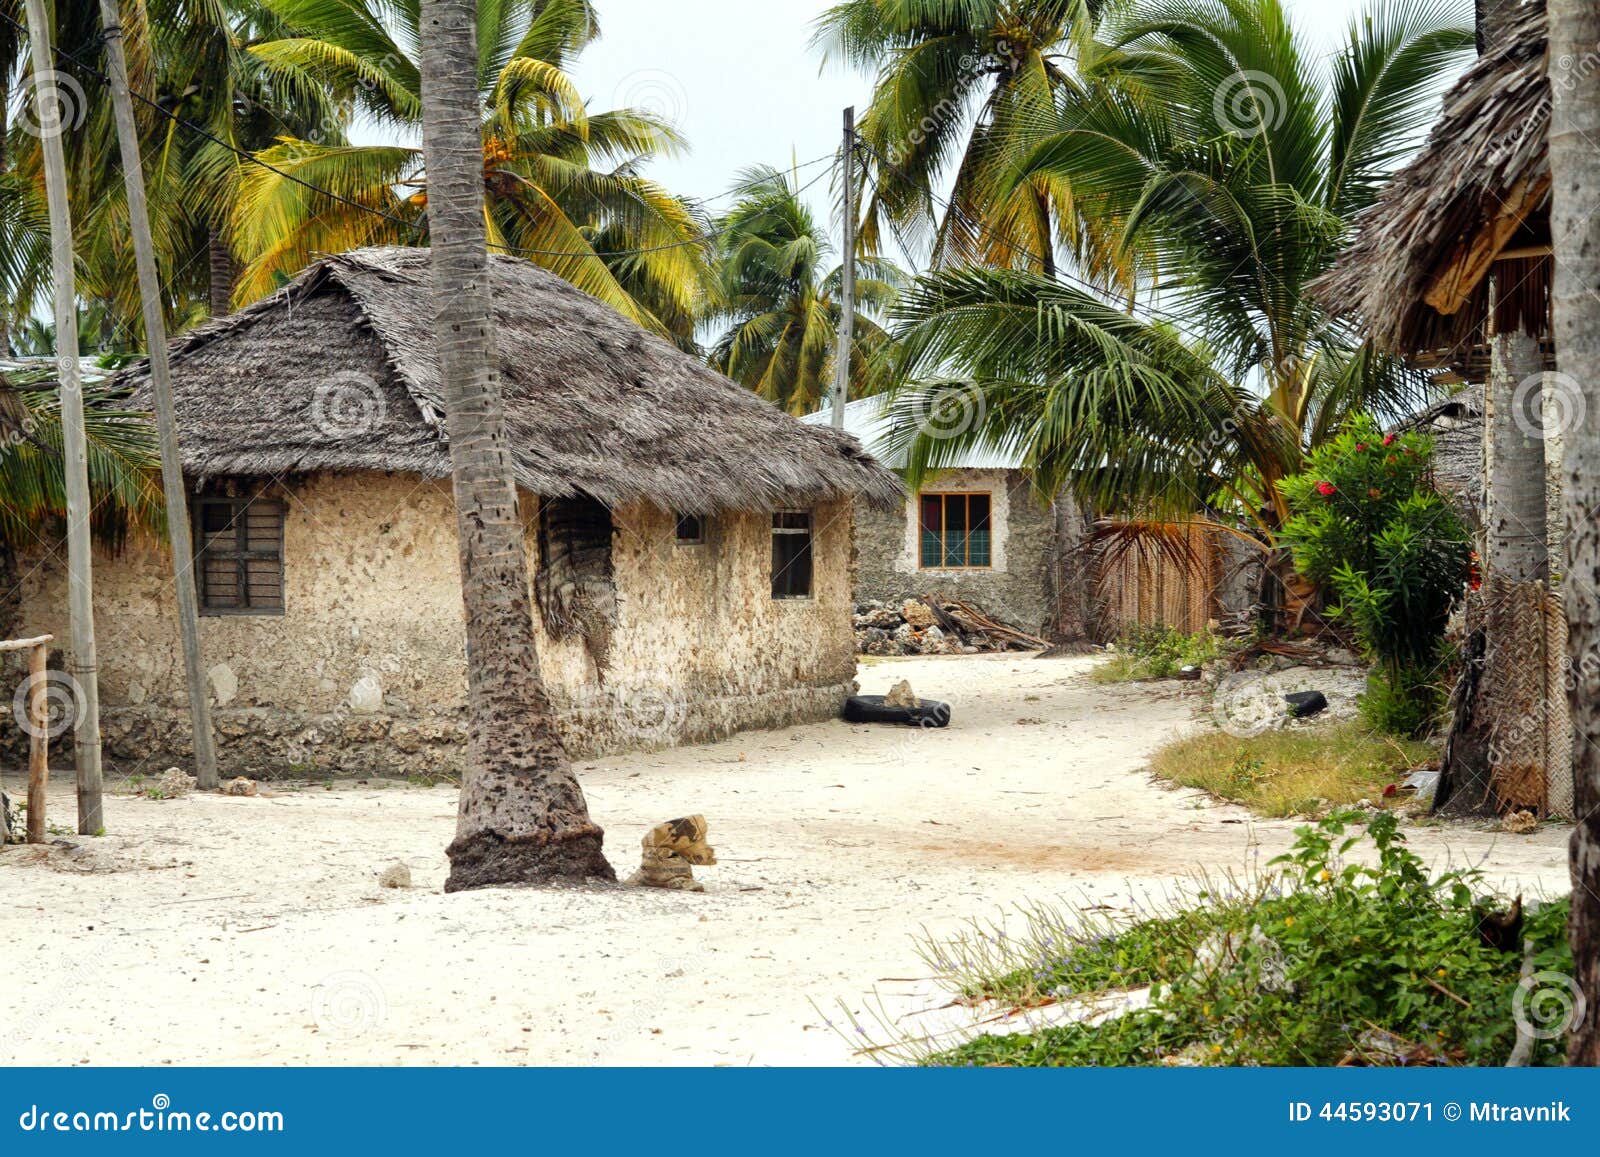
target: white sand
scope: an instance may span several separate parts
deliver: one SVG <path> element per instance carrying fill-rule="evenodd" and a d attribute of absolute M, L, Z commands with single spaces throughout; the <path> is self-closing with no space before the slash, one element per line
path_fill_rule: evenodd
<path fill-rule="evenodd" d="M 1026 900 L 1087 893 L 1123 905 L 1132 891 L 1161 890 L 1196 868 L 1245 869 L 1285 847 L 1294 824 L 1250 821 L 1245 812 L 1153 784 L 1140 765 L 1153 748 L 1188 724 L 1198 690 L 1180 683 L 1103 688 L 1083 677 L 1091 661 L 979 657 L 873 661 L 860 672 L 864 691 L 883 691 L 897 677 L 955 704 L 954 724 L 944 732 L 824 723 L 663 753 L 618 757 L 580 768 L 594 815 L 608 830 L 608 853 L 621 874 L 635 867 L 639 837 L 651 824 L 689 812 L 705 813 L 721 865 L 697 870 L 707 894 L 627 890 L 501 890 L 442 895 L 455 814 L 455 791 L 391 785 L 277 790 L 268 798 L 108 799 L 108 837 L 83 841 L 82 852 L 8 848 L 0 857 L 0 1063 L 53 1064 L 840 1064 L 859 1059 L 816 1009 L 862 1008 L 876 993 L 896 1015 L 939 1002 L 910 939 L 923 927 L 939 933 Z M 1566 890 L 1565 833 L 1549 829 L 1521 838 L 1455 829 L 1418 829 L 1412 844 L 1436 861 L 1469 859 L 1517 887 Z M 73 824 L 69 769 L 51 790 L 52 822 Z M 379 889 L 376 874 L 397 858 L 411 867 L 412 890 Z"/>

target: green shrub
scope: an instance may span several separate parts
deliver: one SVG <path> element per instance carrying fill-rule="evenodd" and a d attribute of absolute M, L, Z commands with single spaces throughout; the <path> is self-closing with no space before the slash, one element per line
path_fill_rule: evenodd
<path fill-rule="evenodd" d="M 1178 1055 L 1196 1063 L 1242 1065 L 1333 1065 L 1353 1050 L 1376 1062 L 1504 1065 L 1515 1040 L 1518 1008 L 1540 1028 L 1531 1063 L 1549 1065 L 1562 1063 L 1566 1038 L 1539 1019 L 1538 997 L 1518 996 L 1522 946 L 1492 947 L 1478 930 L 1490 902 L 1480 895 L 1482 875 L 1471 868 L 1430 877 L 1421 859 L 1408 850 L 1392 814 L 1373 817 L 1365 833 L 1375 864 L 1346 862 L 1363 837 L 1347 835 L 1350 813 L 1298 830 L 1295 847 L 1249 887 L 1208 887 L 1197 895 L 1202 904 L 1116 922 L 1092 912 L 1075 926 L 1060 910 L 1035 909 L 1026 936 L 1004 943 L 993 934 L 925 945 L 922 955 L 964 994 L 1025 1005 L 1151 985 L 1151 1007 L 1092 1023 L 1073 1023 L 1025 1035 L 981 1037 L 953 1049 L 908 1057 L 926 1064 L 1147 1065 Z M 1573 966 L 1565 934 L 1566 900 L 1530 907 L 1520 933 L 1536 948 L 1535 971 L 1571 975 Z"/>
<path fill-rule="evenodd" d="M 1350 623 L 1367 658 L 1378 666 L 1362 708 L 1370 725 L 1403 734 L 1419 734 L 1430 726 L 1439 708 L 1438 688 L 1429 673 L 1437 667 L 1446 621 L 1470 574 L 1471 554 L 1467 532 L 1457 513 L 1429 482 L 1432 440 L 1418 433 L 1384 435 L 1370 418 L 1360 417 L 1342 433 L 1310 454 L 1305 472 L 1284 481 L 1282 488 L 1293 514 L 1280 535 L 1292 551 L 1299 572 L 1335 596 L 1333 614 Z"/>
<path fill-rule="evenodd" d="M 1112 662 L 1096 669 L 1096 678 L 1105 683 L 1170 677 L 1186 666 L 1198 666 L 1223 656 L 1227 651 L 1227 641 L 1208 629 L 1190 635 L 1162 624 L 1148 626 L 1134 625 L 1125 631 Z"/>

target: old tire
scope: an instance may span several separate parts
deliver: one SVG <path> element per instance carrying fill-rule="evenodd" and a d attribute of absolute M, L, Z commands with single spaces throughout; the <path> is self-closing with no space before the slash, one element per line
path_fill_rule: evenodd
<path fill-rule="evenodd" d="M 917 707 L 887 706 L 882 695 L 861 695 L 847 698 L 843 714 L 844 720 L 855 723 L 892 723 L 930 728 L 948 726 L 951 714 L 949 703 L 925 699 Z"/>

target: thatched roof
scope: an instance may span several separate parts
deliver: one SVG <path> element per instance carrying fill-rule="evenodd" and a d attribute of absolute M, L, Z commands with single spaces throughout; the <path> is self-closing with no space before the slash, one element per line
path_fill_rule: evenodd
<path fill-rule="evenodd" d="M 667 508 L 704 514 L 723 509 L 763 510 L 859 495 L 881 505 L 897 500 L 901 485 L 852 439 L 803 425 L 554 275 L 521 259 L 496 255 L 491 263 L 502 386 L 518 484 L 528 492 L 549 496 L 587 495 L 611 505 L 643 499 Z M 186 473 L 204 477 L 360 470 L 397 471 L 444 478 L 450 472 L 433 330 L 428 250 L 377 247 L 321 259 L 272 297 L 192 331 L 172 345 L 174 389 Z M 125 375 L 141 398 L 149 387 L 145 367 Z"/>
<path fill-rule="evenodd" d="M 1331 271 L 1313 284 L 1312 293 L 1332 311 L 1357 321 L 1380 347 L 1434 365 L 1458 360 L 1461 349 L 1481 341 L 1487 275 L 1497 258 L 1534 251 L 1548 242 L 1549 171 L 1547 141 L 1551 100 L 1545 69 L 1546 25 L 1544 0 L 1525 0 L 1500 37 L 1445 96 L 1441 113 L 1422 152 L 1387 185 L 1376 204 L 1356 219 L 1356 238 Z"/>
<path fill-rule="evenodd" d="M 1434 442 L 1433 470 L 1435 483 L 1440 491 L 1455 497 L 1474 522 L 1478 521 L 1478 507 L 1483 491 L 1483 442 L 1484 434 L 1483 393 L 1481 386 L 1469 386 L 1411 416 L 1399 425 L 1401 429 L 1414 430 L 1431 435 Z"/>

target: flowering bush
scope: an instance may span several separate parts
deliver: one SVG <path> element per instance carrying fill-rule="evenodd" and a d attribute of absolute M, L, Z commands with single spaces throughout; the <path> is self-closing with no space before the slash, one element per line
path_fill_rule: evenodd
<path fill-rule="evenodd" d="M 1437 706 L 1434 672 L 1449 611 L 1471 575 L 1471 552 L 1467 532 L 1455 510 L 1433 487 L 1430 477 L 1432 440 L 1418 433 L 1383 434 L 1371 419 L 1362 417 L 1335 438 L 1310 454 L 1305 472 L 1281 484 L 1293 514 L 1281 533 L 1301 574 L 1326 589 L 1337 600 L 1333 612 L 1349 622 L 1369 659 L 1377 665 L 1364 707 L 1370 722 L 1387 730 L 1410 732 L 1424 730 Z"/>

